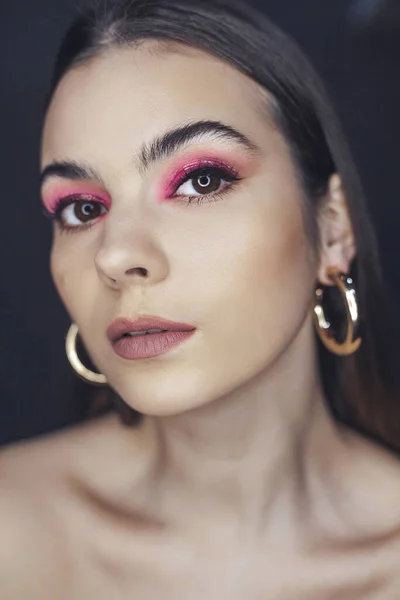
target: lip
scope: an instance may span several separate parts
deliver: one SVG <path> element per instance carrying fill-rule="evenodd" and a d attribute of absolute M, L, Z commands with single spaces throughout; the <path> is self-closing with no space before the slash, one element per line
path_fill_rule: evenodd
<path fill-rule="evenodd" d="M 155 329 L 162 329 L 168 331 L 173 331 L 177 332 L 186 331 L 192 331 L 197 329 L 192 325 L 170 321 L 156 317 L 148 316 L 144 317 L 141 317 L 135 320 L 130 320 L 125 318 L 121 318 L 114 320 L 107 329 L 107 336 L 109 341 L 113 342 L 117 341 L 126 334 Z"/>
<path fill-rule="evenodd" d="M 111 343 L 114 350 L 118 356 L 130 360 L 152 358 L 164 354 L 190 337 L 195 333 L 196 327 L 185 323 L 181 323 L 150 316 L 146 316 L 135 320 L 131 320 L 124 318 L 116 319 L 107 329 L 107 337 Z M 131 337 L 126 334 L 144 332 L 153 329 L 160 329 L 165 330 L 161 333 L 154 333 L 135 336 Z"/>

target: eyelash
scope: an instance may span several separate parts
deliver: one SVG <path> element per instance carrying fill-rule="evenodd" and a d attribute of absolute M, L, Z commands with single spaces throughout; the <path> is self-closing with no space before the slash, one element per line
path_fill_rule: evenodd
<path fill-rule="evenodd" d="M 199 205 L 205 202 L 214 202 L 219 200 L 226 194 L 242 179 L 234 169 L 229 169 L 222 167 L 206 166 L 195 169 L 188 173 L 179 180 L 175 186 L 175 193 L 182 185 L 188 181 L 197 179 L 203 175 L 218 175 L 220 180 L 224 180 L 230 184 L 220 191 L 203 195 L 201 194 L 194 196 L 185 196 L 184 194 L 172 195 L 168 197 L 174 199 L 185 198 L 185 203 L 189 206 L 193 203 Z M 99 217 L 81 225 L 67 226 L 62 219 L 62 212 L 69 206 L 79 204 L 100 204 L 106 208 L 102 202 L 89 197 L 85 198 L 81 195 L 77 196 L 71 196 L 61 199 L 57 204 L 54 211 L 50 211 L 46 208 L 43 209 L 45 216 L 51 220 L 57 222 L 64 231 L 68 232 L 81 231 L 91 228 L 96 222 Z"/>

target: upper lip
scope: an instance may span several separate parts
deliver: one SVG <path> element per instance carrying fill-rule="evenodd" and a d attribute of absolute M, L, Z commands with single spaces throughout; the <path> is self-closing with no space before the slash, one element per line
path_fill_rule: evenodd
<path fill-rule="evenodd" d="M 113 321 L 107 329 L 106 335 L 111 342 L 115 342 L 127 334 L 135 332 L 146 331 L 153 329 L 160 329 L 168 331 L 191 331 L 196 329 L 193 325 L 189 325 L 184 323 L 175 322 L 151 316 L 144 316 L 135 320 L 131 320 L 126 318 L 119 318 Z"/>

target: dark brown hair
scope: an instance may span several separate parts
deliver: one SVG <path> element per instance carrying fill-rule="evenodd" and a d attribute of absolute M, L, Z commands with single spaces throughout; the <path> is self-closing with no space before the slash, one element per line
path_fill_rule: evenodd
<path fill-rule="evenodd" d="M 287 140 L 304 187 L 307 221 L 310 225 L 310 244 L 318 252 L 318 236 L 317 217 L 320 201 L 326 191 L 329 178 L 334 172 L 341 173 L 357 245 L 357 256 L 352 265 L 350 274 L 356 283 L 358 304 L 363 320 L 361 349 L 350 357 L 338 357 L 328 352 L 318 340 L 321 375 L 327 400 L 335 418 L 392 450 L 400 451 L 400 387 L 399 336 L 384 289 L 379 263 L 377 245 L 359 178 L 336 116 L 317 75 L 297 46 L 259 11 L 237 0 L 126 0 L 110 2 L 106 0 L 82 12 L 73 23 L 63 40 L 56 62 L 48 102 L 61 79 L 67 71 L 114 46 L 134 46 L 147 39 L 178 43 L 202 49 L 230 63 L 257 82 L 273 96 L 276 104 L 277 121 Z M 340 301 L 331 290 L 331 320 L 335 323 L 335 307 L 340 307 Z M 117 399 L 117 408 L 125 417 L 136 414 Z M 340 338 L 339 317 L 336 321 Z"/>

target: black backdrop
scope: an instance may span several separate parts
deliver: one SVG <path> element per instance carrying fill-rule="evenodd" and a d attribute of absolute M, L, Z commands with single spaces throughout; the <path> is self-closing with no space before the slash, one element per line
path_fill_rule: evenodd
<path fill-rule="evenodd" d="M 76 384 L 64 356 L 64 338 L 69 322 L 54 289 L 49 275 L 48 258 L 51 240 L 50 226 L 41 215 L 38 193 L 38 157 L 42 110 L 46 89 L 58 43 L 75 10 L 77 0 L 0 0 L 0 72 L 1 82 L 0 105 L 1 147 L 0 288 L 0 444 L 54 430 L 81 418 L 83 406 L 77 402 L 74 391 Z M 382 22 L 369 32 L 349 26 L 350 0 L 253 0 L 299 41 L 320 71 L 336 104 L 363 179 L 380 242 L 385 279 L 396 303 L 400 308 L 400 211 L 399 207 L 400 71 L 400 30 L 395 32 L 391 18 L 390 34 L 382 34 Z M 356 6 L 362 7 L 362 0 Z"/>

